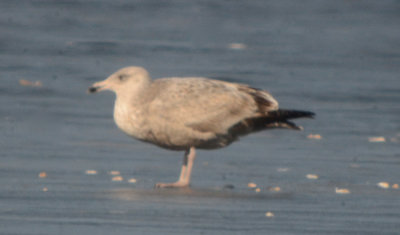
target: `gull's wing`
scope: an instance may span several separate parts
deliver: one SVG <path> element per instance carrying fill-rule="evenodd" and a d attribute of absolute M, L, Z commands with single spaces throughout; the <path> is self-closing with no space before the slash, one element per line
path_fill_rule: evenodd
<path fill-rule="evenodd" d="M 224 134 L 234 125 L 245 119 L 259 117 L 264 115 L 269 111 L 276 110 L 278 105 L 274 98 L 267 92 L 251 88 L 245 85 L 225 82 L 203 78 L 170 78 L 166 79 L 159 79 L 154 81 L 150 90 L 149 90 L 147 106 L 148 113 L 152 116 L 162 120 L 167 124 L 184 126 L 200 132 L 211 132 L 217 134 Z"/>

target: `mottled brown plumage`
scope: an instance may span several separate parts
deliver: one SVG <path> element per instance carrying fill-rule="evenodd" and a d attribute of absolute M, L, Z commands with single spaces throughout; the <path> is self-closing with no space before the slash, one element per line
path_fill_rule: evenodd
<path fill-rule="evenodd" d="M 186 151 L 184 162 L 189 163 L 183 165 L 180 181 L 170 184 L 159 184 L 158 187 L 178 187 L 189 186 L 191 167 L 195 156 L 194 152 L 195 148 L 210 149 L 225 147 L 242 136 L 253 132 L 276 127 L 283 128 L 302 129 L 287 119 L 306 117 L 313 117 L 313 113 L 304 111 L 282 110 L 278 109 L 278 102 L 266 91 L 250 87 L 246 85 L 196 77 L 176 78 L 164 78 L 151 81 L 147 71 L 140 67 L 127 67 L 116 72 L 104 81 L 96 83 L 88 90 L 92 93 L 106 89 L 116 92 L 116 99 L 114 109 L 114 119 L 118 127 L 127 134 L 137 139 L 154 144 L 167 149 Z"/>

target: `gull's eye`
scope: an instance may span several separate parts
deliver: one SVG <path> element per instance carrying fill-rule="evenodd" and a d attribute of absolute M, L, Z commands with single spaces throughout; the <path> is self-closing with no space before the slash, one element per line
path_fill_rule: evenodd
<path fill-rule="evenodd" d="M 122 74 L 118 76 L 118 79 L 121 81 L 123 81 L 129 76 L 125 74 Z"/>

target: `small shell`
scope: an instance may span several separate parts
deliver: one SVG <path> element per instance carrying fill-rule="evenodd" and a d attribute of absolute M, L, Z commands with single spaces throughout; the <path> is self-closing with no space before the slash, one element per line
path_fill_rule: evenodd
<path fill-rule="evenodd" d="M 277 168 L 277 171 L 280 172 L 285 172 L 289 171 L 289 168 Z"/>
<path fill-rule="evenodd" d="M 257 186 L 257 184 L 252 182 L 249 182 L 247 186 L 250 188 L 256 188 Z"/>
<path fill-rule="evenodd" d="M 306 178 L 311 179 L 317 179 L 320 177 L 318 175 L 314 174 L 308 174 L 307 173 Z"/>
<path fill-rule="evenodd" d="M 90 175 L 96 175 L 97 173 L 97 171 L 95 170 L 87 170 L 86 169 L 85 174 Z"/>
<path fill-rule="evenodd" d="M 46 178 L 47 177 L 47 173 L 45 172 L 40 172 L 38 175 L 39 178 Z"/>
<path fill-rule="evenodd" d="M 43 192 L 47 192 L 48 190 L 47 186 L 46 188 L 45 186 L 42 190 Z"/>
<path fill-rule="evenodd" d="M 397 184 L 393 184 L 392 187 L 394 189 L 399 189 L 399 184 L 395 183 Z"/>
<path fill-rule="evenodd" d="M 123 177 L 121 176 L 114 176 L 113 178 L 112 176 L 112 181 L 117 182 L 123 181 Z"/>
<path fill-rule="evenodd" d="M 24 79 L 20 79 L 19 82 L 20 85 L 23 86 L 38 87 L 42 87 L 42 83 L 39 81 L 32 82 Z"/>
<path fill-rule="evenodd" d="M 385 142 L 386 141 L 385 137 L 381 136 L 377 136 L 379 137 L 370 137 L 368 138 L 369 142 Z"/>
<path fill-rule="evenodd" d="M 112 175 L 120 175 L 120 172 L 115 170 L 111 171 L 109 171 L 109 174 Z"/>
<path fill-rule="evenodd" d="M 337 194 L 349 194 L 350 192 L 350 190 L 345 188 L 337 188 L 336 186 L 335 191 Z"/>
<path fill-rule="evenodd" d="M 258 193 L 262 191 L 261 190 L 260 188 L 256 188 L 255 191 L 256 192 Z"/>
<path fill-rule="evenodd" d="M 309 139 L 314 139 L 318 140 L 322 139 L 322 136 L 319 134 L 310 134 L 306 137 Z"/>
<path fill-rule="evenodd" d="M 134 178 L 131 178 L 127 181 L 130 183 L 135 183 L 138 181 Z"/>
<path fill-rule="evenodd" d="M 381 182 L 377 183 L 377 186 L 381 188 L 386 189 L 390 188 L 390 184 L 387 182 Z"/>
<path fill-rule="evenodd" d="M 230 43 L 228 46 L 229 49 L 240 50 L 246 49 L 247 47 L 245 44 L 241 43 Z"/>
<path fill-rule="evenodd" d="M 273 192 L 277 192 L 281 191 L 281 188 L 278 186 L 274 187 L 269 188 L 269 191 Z"/>
<path fill-rule="evenodd" d="M 269 218 L 274 217 L 274 213 L 273 212 L 269 212 L 269 211 L 265 213 L 265 216 Z"/>

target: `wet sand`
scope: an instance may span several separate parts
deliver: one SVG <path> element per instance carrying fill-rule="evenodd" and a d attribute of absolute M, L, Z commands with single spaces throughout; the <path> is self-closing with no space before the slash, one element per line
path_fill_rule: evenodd
<path fill-rule="evenodd" d="M 397 234 L 400 229 L 400 190 L 394 186 L 400 184 L 399 158 L 400 130 L 399 123 L 400 83 L 399 16 L 396 10 L 400 4 L 394 1 L 338 1 L 327 3 L 312 1 L 301 3 L 255 1 L 243 3 L 205 1 L 188 3 L 174 0 L 170 3 L 148 2 L 101 1 L 95 2 L 2 1 L 0 5 L 1 38 L 0 93 L 0 234 L 313 234 Z M 298 120 L 305 130 L 301 132 L 278 130 L 256 133 L 224 149 L 213 151 L 198 151 L 192 178 L 192 188 L 184 190 L 152 189 L 156 181 L 176 181 L 181 161 L 181 152 L 168 151 L 133 140 L 119 131 L 112 120 L 113 93 L 89 97 L 85 90 L 93 82 L 104 79 L 112 72 L 127 65 L 139 65 L 148 68 L 152 77 L 171 76 L 203 76 L 244 83 L 270 91 L 279 101 L 282 108 L 296 108 L 314 111 L 318 115 L 315 120 Z M 254 188 L 247 187 L 249 183 L 257 184 Z"/>

